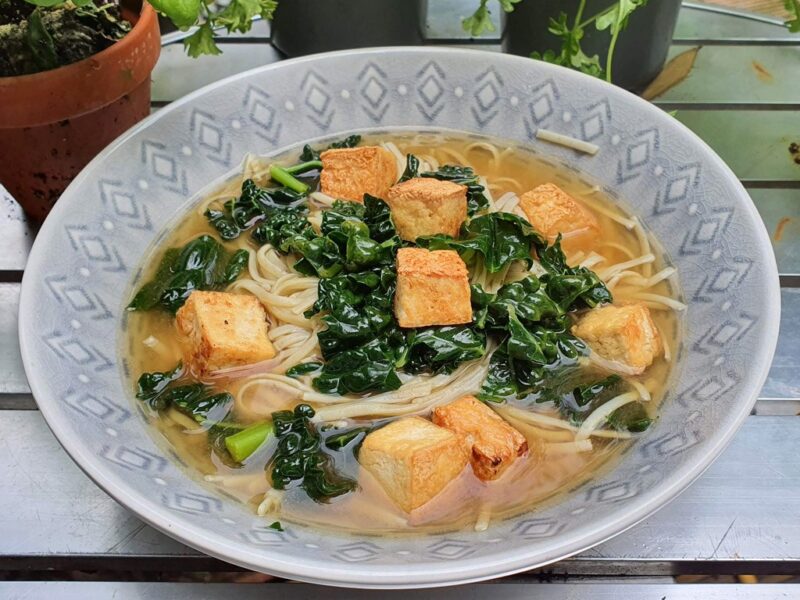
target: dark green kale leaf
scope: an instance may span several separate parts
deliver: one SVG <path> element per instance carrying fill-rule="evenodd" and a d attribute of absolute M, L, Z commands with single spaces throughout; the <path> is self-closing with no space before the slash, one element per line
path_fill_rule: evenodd
<path fill-rule="evenodd" d="M 603 379 L 582 383 L 576 386 L 570 391 L 566 389 L 566 382 L 559 388 L 565 392 L 558 400 L 557 405 L 562 414 L 572 422 L 579 425 L 587 415 L 617 394 L 622 384 L 622 379 L 617 375 L 612 375 Z"/>
<path fill-rule="evenodd" d="M 523 260 L 529 267 L 533 261 L 532 250 L 545 242 L 528 222 L 513 214 L 501 212 L 494 212 L 474 218 L 462 227 L 462 235 L 458 240 L 445 235 L 438 235 L 422 237 L 417 240 L 418 245 L 434 250 L 441 249 L 451 249 L 457 251 L 468 265 L 474 265 L 477 260 L 482 260 L 487 271 L 495 274 L 517 260 Z"/>
<path fill-rule="evenodd" d="M 307 211 L 304 206 L 271 211 L 268 215 L 253 231 L 252 236 L 254 240 L 260 244 L 268 243 L 280 251 L 286 253 L 290 251 L 289 243 L 297 237 L 301 237 L 310 240 L 317 236 L 307 218 Z"/>
<path fill-rule="evenodd" d="M 353 452 L 357 456 L 365 436 L 376 428 L 372 426 L 361 426 L 342 431 L 337 431 L 332 434 L 328 434 L 325 438 L 325 447 L 332 450 L 339 451 L 343 451 L 348 448 L 352 448 Z"/>
<path fill-rule="evenodd" d="M 613 302 L 612 295 L 597 274 L 585 267 L 571 267 L 567 265 L 565 255 L 561 249 L 559 236 L 553 245 L 540 244 L 538 248 L 538 255 L 540 262 L 548 273 L 542 276 L 541 280 L 546 286 L 548 295 L 566 312 L 578 308 L 588 307 L 592 308 L 600 304 Z"/>
<path fill-rule="evenodd" d="M 461 363 L 482 358 L 486 350 L 486 335 L 470 326 L 443 326 L 412 330 L 407 337 L 408 348 L 406 362 L 402 365 L 407 372 L 418 373 L 425 371 L 436 373 L 449 373 L 455 370 Z"/>
<path fill-rule="evenodd" d="M 483 401 L 502 402 L 507 398 L 521 395 L 517 380 L 513 362 L 508 355 L 505 345 L 501 345 L 493 353 L 490 360 L 488 374 L 481 387 L 478 397 Z"/>
<path fill-rule="evenodd" d="M 415 156 L 411 154 L 407 154 L 406 159 L 406 165 L 405 169 L 398 182 L 399 183 L 415 178 L 419 176 L 419 165 L 420 167 L 419 159 Z"/>
<path fill-rule="evenodd" d="M 285 187 L 271 188 L 261 188 L 251 179 L 247 179 L 243 182 L 240 197 L 225 203 L 222 210 L 208 209 L 205 214 L 210 223 L 214 226 L 222 239 L 227 240 L 235 239 L 244 231 L 249 229 L 272 213 L 275 208 L 295 208 L 305 201 L 305 195 Z"/>
<path fill-rule="evenodd" d="M 156 308 L 175 314 L 194 290 L 220 290 L 239 277 L 246 265 L 248 254 L 246 250 L 240 250 L 230 255 L 226 252 L 221 244 L 209 235 L 203 235 L 189 242 L 182 248 L 168 249 L 164 254 L 154 277 L 140 288 L 127 307 L 131 311 L 144 311 Z"/>
<path fill-rule="evenodd" d="M 326 363 L 321 373 L 312 383 L 319 392 L 332 394 L 363 393 L 373 391 L 390 391 L 400 388 L 401 382 L 396 372 L 397 349 L 391 346 L 387 339 L 379 338 L 367 342 L 367 343 L 340 351 L 331 357 Z"/>
<path fill-rule="evenodd" d="M 479 284 L 471 284 L 471 302 L 473 313 L 473 326 L 481 330 L 485 328 L 490 304 L 495 300 L 496 295 L 485 291 Z"/>
<path fill-rule="evenodd" d="M 357 134 L 353 134 L 339 141 L 334 142 L 328 145 L 326 149 L 333 149 L 352 148 L 358 146 L 361 141 L 361 136 Z M 313 149 L 307 143 L 303 148 L 300 158 L 301 161 L 316 161 L 320 160 L 321 151 Z"/>
<path fill-rule="evenodd" d="M 233 401 L 233 397 L 228 392 L 218 393 L 212 393 L 210 388 L 202 383 L 190 382 L 184 378 L 186 374 L 180 363 L 173 369 L 165 372 L 154 372 L 144 373 L 138 378 L 136 398 L 146 403 L 153 410 L 164 410 L 172 406 L 200 423 L 208 421 L 216 422 L 221 421 L 228 412 Z"/>
<path fill-rule="evenodd" d="M 319 371 L 323 367 L 323 363 L 318 361 L 311 361 L 304 363 L 300 363 L 288 369 L 285 374 L 289 377 L 295 378 Z"/>
<path fill-rule="evenodd" d="M 206 385 L 199 383 L 193 383 L 169 388 L 162 395 L 160 399 L 167 406 L 173 406 L 199 423 L 203 423 L 207 420 L 215 422 L 223 419 L 228 412 L 233 402 L 232 394 L 225 392 L 212 394 Z"/>
<path fill-rule="evenodd" d="M 136 398 L 145 402 L 154 410 L 159 410 L 164 408 L 164 402 L 162 402 L 162 396 L 167 387 L 174 381 L 181 377 L 183 373 L 183 367 L 182 363 L 178 363 L 176 367 L 170 371 L 143 373 L 139 378 L 137 382 L 137 387 Z"/>
<path fill-rule="evenodd" d="M 639 402 L 631 402 L 624 405 L 611 413 L 607 419 L 609 425 L 620 431 L 626 431 L 632 433 L 639 433 L 643 432 L 649 428 L 653 421 L 649 416 L 643 404 Z"/>
<path fill-rule="evenodd" d="M 576 405 L 580 407 L 586 406 L 603 395 L 607 394 L 609 390 L 613 390 L 621 381 L 621 377 L 617 375 L 612 375 L 604 379 L 591 383 L 582 385 L 575 388 L 572 393 Z"/>
<path fill-rule="evenodd" d="M 513 312 L 517 318 L 524 322 L 531 323 L 557 320 L 564 315 L 564 311 L 550 298 L 536 276 L 531 275 L 521 280 L 508 284 L 501 288 L 488 306 L 488 326 L 494 329 L 503 328 L 507 325 L 510 313 Z"/>
<path fill-rule="evenodd" d="M 331 458 L 322 451 L 321 436 L 310 419 L 315 415 L 313 408 L 306 404 L 300 404 L 292 411 L 279 411 L 272 414 L 275 434 L 278 440 L 277 449 L 268 467 L 273 488 L 280 490 L 297 483 L 311 499 L 321 503 L 328 502 L 334 497 L 353 491 L 357 486 L 356 482 L 338 473 Z"/>

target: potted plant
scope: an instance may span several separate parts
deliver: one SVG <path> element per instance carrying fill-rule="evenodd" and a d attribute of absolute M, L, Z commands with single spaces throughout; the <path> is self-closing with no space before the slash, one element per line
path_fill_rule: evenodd
<path fill-rule="evenodd" d="M 286 0 L 281 2 L 274 14 L 271 37 L 273 45 L 284 54 L 290 57 L 338 49 L 377 46 L 406 45 L 420 44 L 424 41 L 427 11 L 427 0 Z"/>
<path fill-rule="evenodd" d="M 20 0 L 0 0 L 0 157 L 0 181 L 35 220 L 43 219 L 67 184 L 93 156 L 123 131 L 150 113 L 150 74 L 160 53 L 160 39 L 155 12 L 147 4 L 131 7 L 112 4 L 97 5 L 87 0 L 71 0 L 65 3 L 37 0 L 37 4 Z"/>
<path fill-rule="evenodd" d="M 150 113 L 150 76 L 160 53 L 161 41 L 155 8 L 166 15 L 180 29 L 197 26 L 183 42 L 190 56 L 221 53 L 214 41 L 214 30 L 248 31 L 255 16 L 270 18 L 276 4 L 275 0 L 231 0 L 225 8 L 212 12 L 204 0 L 154 0 L 149 4 L 140 0 L 109 0 L 0 0 L 0 172 L 0 181 L 35 221 L 43 220 L 66 186 L 91 159 L 115 138 Z"/>
<path fill-rule="evenodd" d="M 499 0 L 505 15 L 505 24 L 502 41 L 504 51 L 540 59 L 604 78 L 630 90 L 641 91 L 658 75 L 664 65 L 681 4 L 679 0 L 570 0 Z M 489 17 L 488 0 L 481 0 L 476 12 L 463 22 L 464 28 L 475 36 L 492 27 Z"/>

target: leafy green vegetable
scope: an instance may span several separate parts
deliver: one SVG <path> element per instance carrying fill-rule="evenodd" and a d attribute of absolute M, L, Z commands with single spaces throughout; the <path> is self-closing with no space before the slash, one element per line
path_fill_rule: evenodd
<path fill-rule="evenodd" d="M 462 237 L 457 240 L 443 234 L 418 238 L 417 243 L 432 250 L 443 249 L 451 249 L 457 251 L 468 265 L 474 265 L 478 258 L 482 259 L 486 270 L 491 273 L 498 273 L 516 260 L 523 260 L 528 267 L 533 263 L 532 252 L 534 248 L 546 245 L 543 239 L 527 221 L 513 214 L 502 212 L 494 212 L 474 218 L 462 227 Z"/>
<path fill-rule="evenodd" d="M 268 527 L 277 531 L 283 532 L 284 528 L 283 527 L 279 521 L 276 521 L 271 524 Z"/>
<path fill-rule="evenodd" d="M 602 394 L 615 387 L 621 382 L 621 378 L 617 375 L 612 375 L 604 379 L 593 383 L 576 387 L 571 393 L 578 407 L 583 407 L 594 401 Z"/>
<path fill-rule="evenodd" d="M 357 134 L 353 134 L 339 141 L 334 142 L 328 145 L 326 149 L 333 149 L 352 148 L 358 146 L 361 141 L 361 136 Z M 300 158 L 301 161 L 319 161 L 321 152 L 313 149 L 307 143 L 303 148 Z"/>
<path fill-rule="evenodd" d="M 224 441 L 227 450 L 236 462 L 241 463 L 254 453 L 267 439 L 270 434 L 274 433 L 274 428 L 271 421 L 267 421 L 262 423 L 258 423 L 244 429 L 226 437 Z"/>
<path fill-rule="evenodd" d="M 603 303 L 608 303 L 612 302 L 612 297 L 605 285 L 594 272 L 584 267 L 571 267 L 567 265 L 565 256 L 560 246 L 560 234 L 554 244 L 546 247 L 540 247 L 538 254 L 541 264 L 549 272 L 541 278 L 547 289 L 548 294 L 566 312 L 572 309 L 586 306 L 592 308 Z"/>
<path fill-rule="evenodd" d="M 472 215 L 488 207 L 488 200 L 484 194 L 485 188 L 479 182 L 479 177 L 472 168 L 455 165 L 445 165 L 434 171 L 419 173 L 419 159 L 408 153 L 406 168 L 399 181 L 404 181 L 418 177 L 432 178 L 445 181 L 450 181 L 467 187 L 467 201 L 468 215 Z"/>
<path fill-rule="evenodd" d="M 213 421 L 221 421 L 234 400 L 229 393 L 211 393 L 210 388 L 202 383 L 180 383 L 185 374 L 180 362 L 172 371 L 143 373 L 138 379 L 136 397 L 146 403 L 154 410 L 164 410 L 169 407 L 173 407 L 193 418 L 199 423 L 203 423 L 208 420 Z"/>
<path fill-rule="evenodd" d="M 639 402 L 630 402 L 617 409 L 609 415 L 607 421 L 613 428 L 622 431 L 627 431 L 633 433 L 639 433 L 643 432 L 649 428 L 653 421 L 648 415 L 644 406 Z"/>
<path fill-rule="evenodd" d="M 190 241 L 182 249 L 170 248 L 164 254 L 154 278 L 142 286 L 126 308 L 131 311 L 145 311 L 157 308 L 175 314 L 194 290 L 220 290 L 239 277 L 247 263 L 248 254 L 247 250 L 239 250 L 230 255 L 224 249 L 221 244 L 209 235 L 203 235 Z"/>
<path fill-rule="evenodd" d="M 278 445 L 270 464 L 270 476 L 274 489 L 284 489 L 293 483 L 298 483 L 309 497 L 318 502 L 327 502 L 332 498 L 350 492 L 356 488 L 356 482 L 337 473 L 330 457 L 321 451 L 321 436 L 310 420 L 316 412 L 308 404 L 300 404 L 292 411 L 279 411 L 272 414 L 272 418 Z"/>
<path fill-rule="evenodd" d="M 569 333 L 569 321 L 565 309 L 549 296 L 549 289 L 536 276 L 531 275 L 522 280 L 505 285 L 498 292 L 494 299 L 489 302 L 485 327 L 491 334 L 501 337 L 501 344 L 492 357 L 487 378 L 483 383 L 480 396 L 486 400 L 499 401 L 510 396 L 524 396 L 532 394 L 540 401 L 556 400 L 559 396 L 553 390 L 561 386 L 577 368 L 578 359 L 586 353 L 586 347 L 580 340 Z"/>
<path fill-rule="evenodd" d="M 240 198 L 225 203 L 222 210 L 214 209 L 208 209 L 205 214 L 210 223 L 214 226 L 223 240 L 229 240 L 237 238 L 242 232 L 249 229 L 273 213 L 275 208 L 292 207 L 300 206 L 306 195 L 285 187 L 279 188 L 261 188 L 251 179 L 246 179 L 242 185 Z"/>
<path fill-rule="evenodd" d="M 284 168 L 277 165 L 272 165 L 270 168 L 270 176 L 272 180 L 282 185 L 292 191 L 303 195 L 307 194 L 310 189 L 308 185 L 298 180 L 288 171 Z"/>
<path fill-rule="evenodd" d="M 323 367 L 323 362 L 311 361 L 310 362 L 302 363 L 296 365 L 288 369 L 285 374 L 289 377 L 295 378 L 318 371 Z"/>
<path fill-rule="evenodd" d="M 413 178 L 418 177 L 420 163 L 418 158 L 411 154 L 407 154 L 406 159 L 406 165 L 405 169 L 398 182 L 399 183 L 406 181 Z"/>
<path fill-rule="evenodd" d="M 161 395 L 160 400 L 167 406 L 171 405 L 194 419 L 199 423 L 203 423 L 207 420 L 218 421 L 224 418 L 233 402 L 232 394 L 226 392 L 211 394 L 207 385 L 199 383 L 193 383 L 169 388 Z"/>
<path fill-rule="evenodd" d="M 436 373 L 450 373 L 461 363 L 482 358 L 486 350 L 486 338 L 485 334 L 474 329 L 470 326 L 443 326 L 412 330 L 407 336 L 407 359 L 403 367 L 407 372 L 414 373 L 429 371 Z"/>
<path fill-rule="evenodd" d="M 136 397 L 145 402 L 153 409 L 161 409 L 165 407 L 161 401 L 162 394 L 170 384 L 182 376 L 183 372 L 183 367 L 182 363 L 178 363 L 174 369 L 164 372 L 156 372 L 144 373 L 138 378 Z"/>
<path fill-rule="evenodd" d="M 252 236 L 255 241 L 261 244 L 269 243 L 277 249 L 285 253 L 290 252 L 291 242 L 299 237 L 309 240 L 315 238 L 316 234 L 307 219 L 307 211 L 305 207 L 295 207 L 270 212 L 267 218 L 254 228 Z"/>
<path fill-rule="evenodd" d="M 366 435 L 375 429 L 373 426 L 361 426 L 338 432 L 327 436 L 325 440 L 325 446 L 331 450 L 342 451 L 351 446 L 356 456 Z"/>

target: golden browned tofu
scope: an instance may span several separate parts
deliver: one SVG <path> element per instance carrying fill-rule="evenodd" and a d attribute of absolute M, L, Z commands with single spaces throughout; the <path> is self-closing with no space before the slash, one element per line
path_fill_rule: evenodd
<path fill-rule="evenodd" d="M 404 511 L 409 512 L 425 504 L 438 494 L 463 471 L 468 459 L 466 450 L 461 440 L 455 434 L 420 417 L 410 417 L 395 421 L 369 434 L 365 439 L 359 453 L 359 463 L 377 479 L 390 498 Z"/>
<path fill-rule="evenodd" d="M 393 186 L 389 189 L 386 201 L 391 209 L 392 217 L 401 238 L 414 242 L 418 237 L 443 233 L 454 238 L 458 236 L 461 225 L 467 218 L 467 210 L 466 187 L 449 181 L 444 181 L 426 177 L 411 179 Z"/>
<path fill-rule="evenodd" d="M 603 358 L 621 363 L 628 366 L 637 373 L 643 372 L 663 350 L 660 335 L 652 319 L 648 308 L 643 304 L 629 304 L 627 305 L 609 305 L 591 310 L 584 314 L 572 328 L 572 333 L 583 340 Z"/>
<path fill-rule="evenodd" d="M 218 370 L 257 363 L 275 356 L 275 351 L 269 339 L 265 311 L 255 296 L 218 292 L 194 291 L 176 314 L 176 326 L 188 339 L 188 347 L 185 353 L 185 362 L 196 376 L 202 377 Z"/>
<path fill-rule="evenodd" d="M 496 480 L 512 465 L 517 458 L 525 454 L 529 446 L 524 436 L 499 416 L 489 407 L 472 396 L 466 396 L 449 404 L 434 409 L 432 419 L 435 424 L 450 430 L 462 438 L 471 453 L 470 460 L 475 476 L 484 481 Z"/>
<path fill-rule="evenodd" d="M 384 148 L 373 146 L 326 150 L 320 155 L 323 166 L 320 177 L 321 192 L 335 198 L 363 202 L 364 193 L 384 199 L 389 189 L 398 179 L 397 166 L 394 156 Z"/>
<path fill-rule="evenodd" d="M 472 322 L 472 311 L 467 267 L 456 251 L 444 250 L 431 251 L 419 248 L 401 248 L 397 254 L 397 282 L 394 306 L 394 312 L 400 326 L 405 328 L 438 325 L 452 325 Z"/>
<path fill-rule="evenodd" d="M 556 185 L 549 183 L 538 186 L 520 196 L 520 206 L 526 215 L 530 223 L 552 243 L 560 232 L 562 235 L 562 248 L 568 253 L 580 250 L 589 250 L 596 240 L 599 232 L 596 219 L 586 208 Z"/>

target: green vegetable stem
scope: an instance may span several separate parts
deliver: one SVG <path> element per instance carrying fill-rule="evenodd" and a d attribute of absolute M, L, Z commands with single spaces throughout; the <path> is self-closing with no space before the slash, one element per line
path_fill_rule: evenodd
<path fill-rule="evenodd" d="M 257 423 L 225 438 L 225 445 L 228 451 L 237 462 L 242 463 L 260 447 L 275 430 L 271 421 L 261 423 Z"/>

